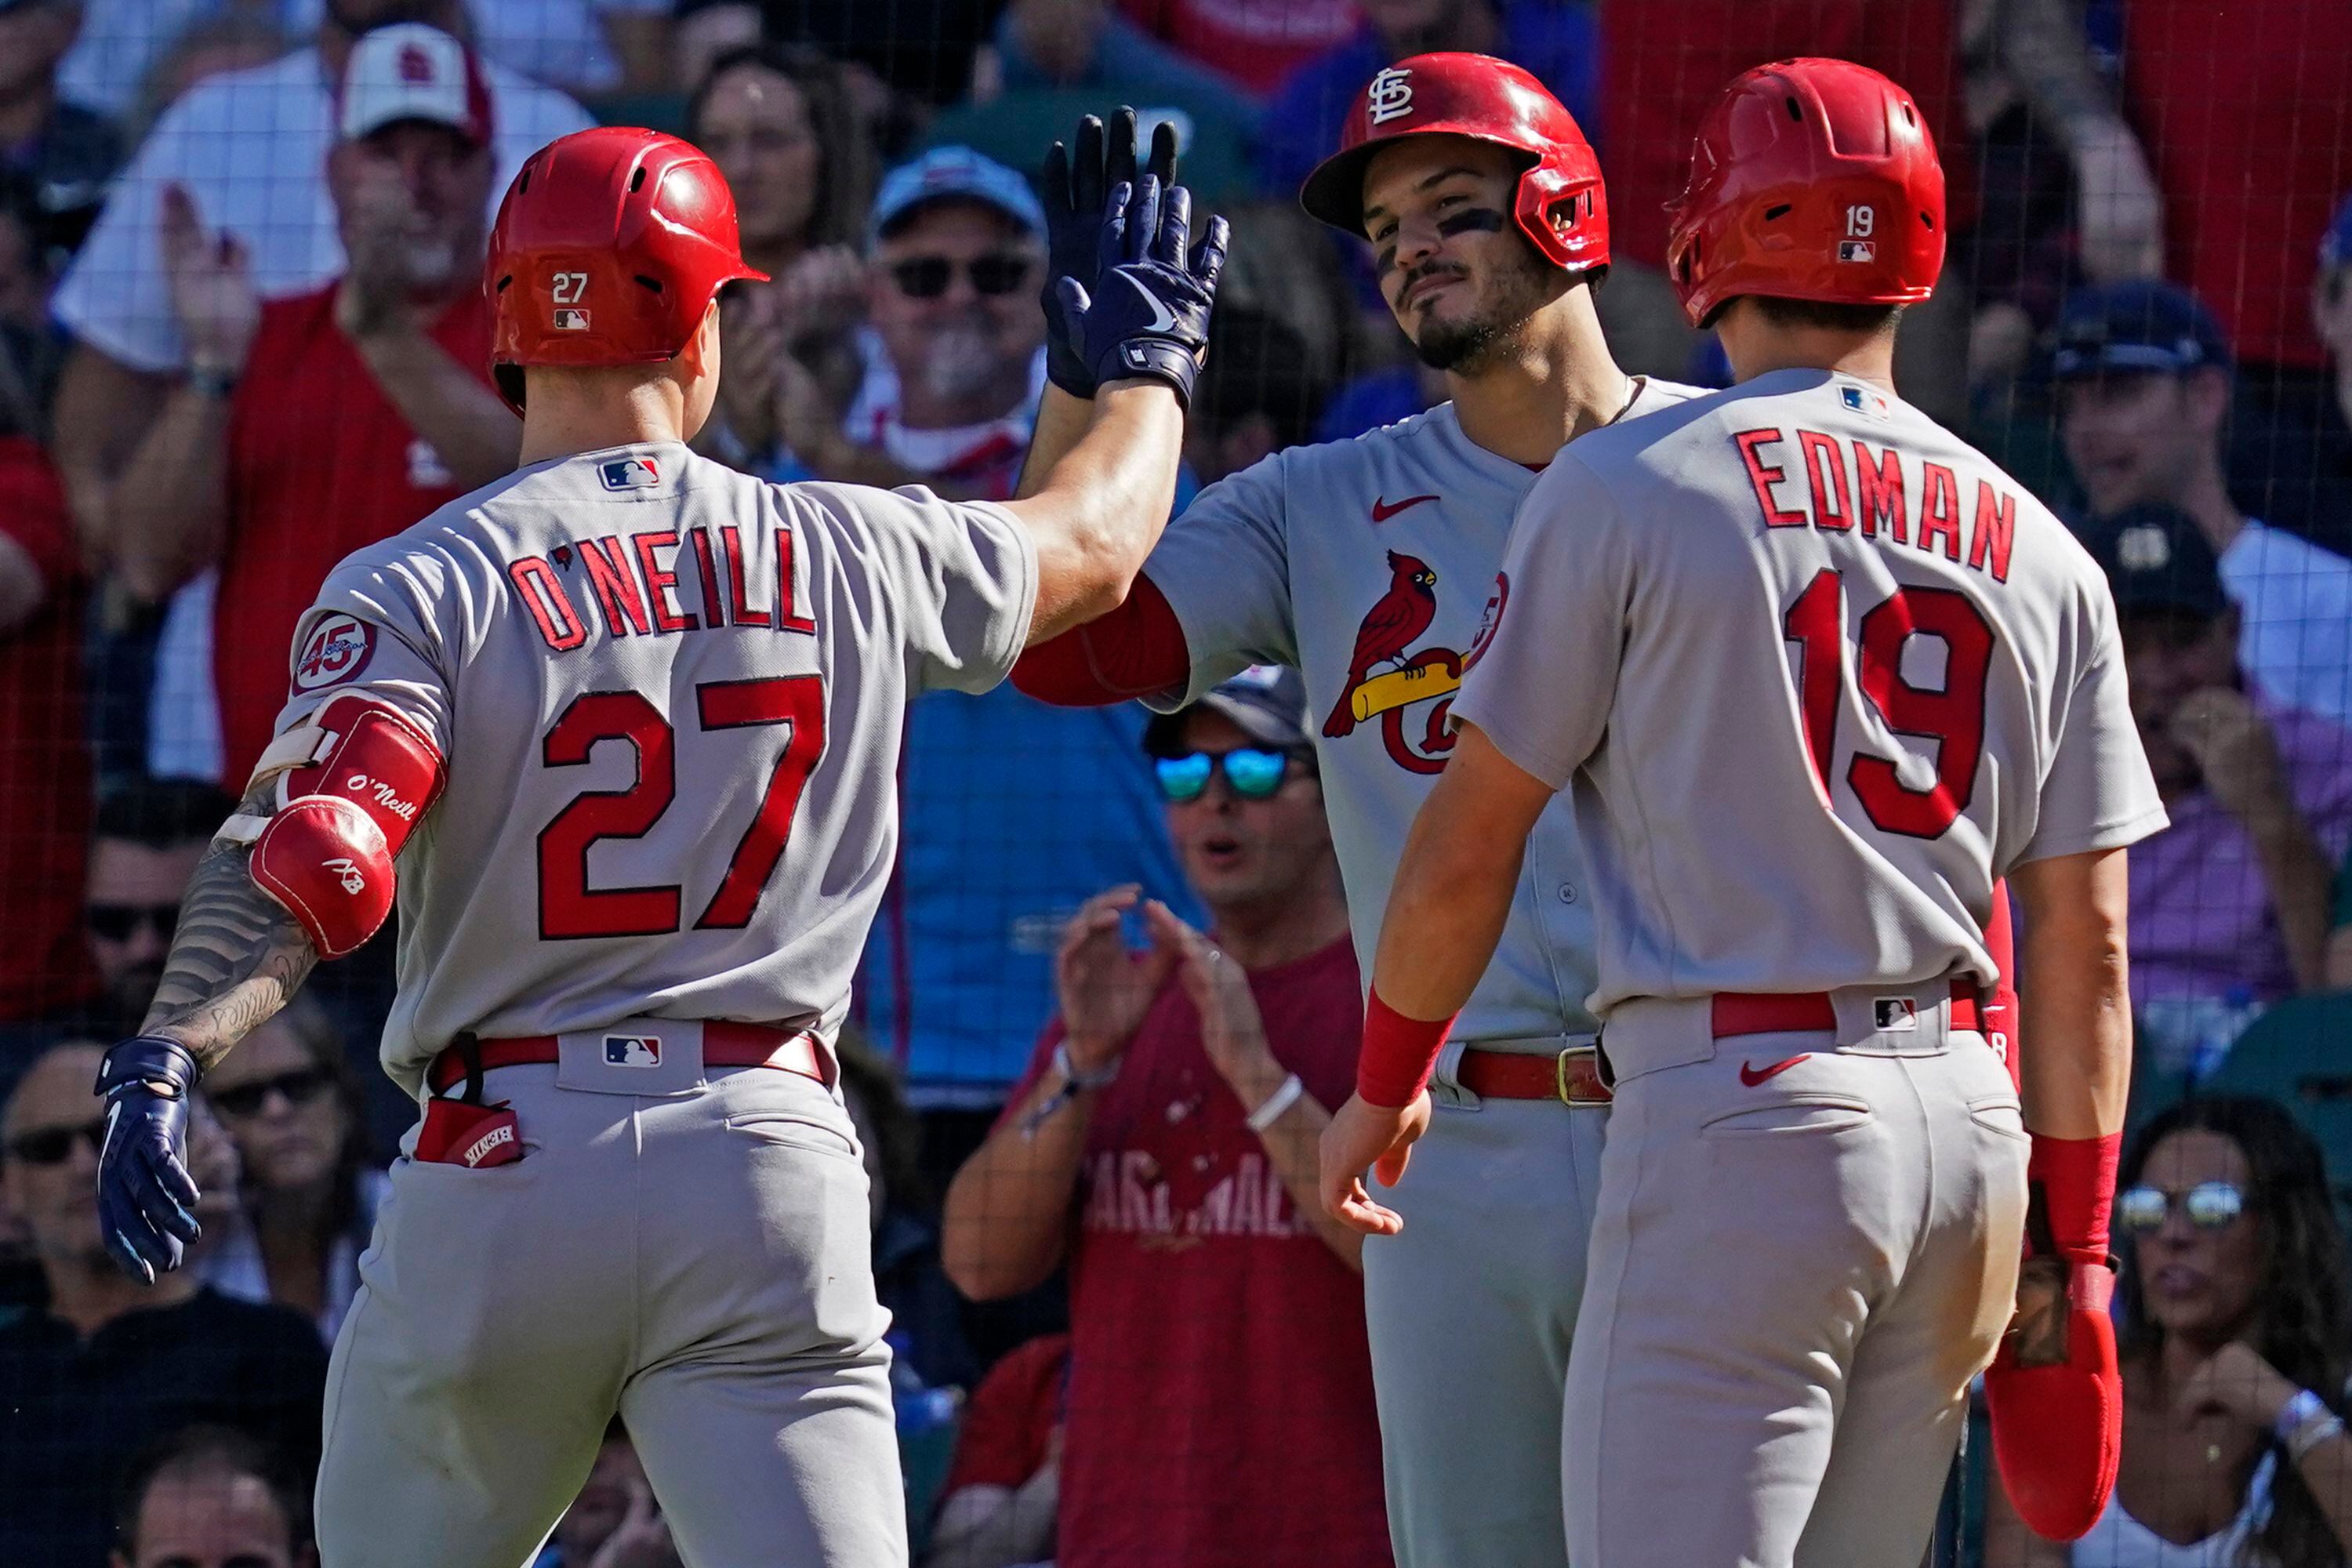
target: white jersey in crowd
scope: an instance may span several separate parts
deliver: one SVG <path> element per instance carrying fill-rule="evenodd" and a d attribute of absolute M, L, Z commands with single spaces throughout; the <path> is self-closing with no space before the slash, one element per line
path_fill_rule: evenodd
<path fill-rule="evenodd" d="M 983 691 L 1003 679 L 1025 641 L 1036 589 L 1035 551 L 1024 528 L 996 506 L 828 484 L 773 486 L 663 442 L 608 449 L 532 465 L 345 559 L 298 627 L 283 732 L 341 691 L 361 690 L 394 704 L 435 739 L 447 762 L 445 793 L 419 822 L 400 859 L 398 989 L 381 1047 L 386 1070 L 413 1091 L 427 1061 L 463 1029 L 491 1038 L 594 1029 L 635 1016 L 814 1026 L 830 1039 L 897 851 L 896 778 L 906 702 L 929 689 Z"/>
<path fill-rule="evenodd" d="M 1572 794 L 1599 908 L 1601 1013 L 1629 997 L 1823 990 L 1970 973 L 1988 985 L 1998 977 L 1981 936 L 1994 881 L 2022 862 L 2133 843 L 2166 820 L 2130 713 L 2113 602 L 2100 572 L 2062 523 L 1990 460 L 1913 409 L 1858 379 L 1792 369 L 1572 443 L 1528 494 L 1505 566 L 1508 607 L 1466 681 L 1456 710 L 1521 768 Z"/>
<path fill-rule="evenodd" d="M 173 374 L 184 364 L 185 347 L 172 301 L 161 237 L 163 192 L 174 184 L 186 189 L 205 226 L 236 236 L 247 248 L 252 282 L 265 299 L 320 288 L 344 270 L 345 259 L 324 165 L 336 136 L 334 99 L 320 52 L 314 46 L 252 68 L 220 74 L 197 84 L 162 115 L 118 180 L 100 217 L 57 289 L 51 310 L 75 336 L 132 370 Z M 593 120 L 572 99 L 490 60 L 483 62 L 497 155 L 488 216 L 527 158 L 550 141 L 593 125 Z"/>
<path fill-rule="evenodd" d="M 1190 687 L 1151 703 L 1170 711 L 1254 663 L 1292 665 L 1304 675 L 1329 821 L 1363 973 L 1368 977 L 1398 858 L 1412 819 L 1452 750 L 1448 714 L 1464 669 L 1501 609 L 1500 563 L 1515 512 L 1538 474 L 1469 440 L 1450 403 L 1353 439 L 1282 451 L 1205 489 L 1167 531 L 1144 568 L 1181 623 L 1193 663 Z M 1459 1039 L 1540 1041 L 1594 1030 L 1584 999 L 1591 983 L 1592 917 L 1583 862 L 1565 801 L 1538 824 L 1501 944 L 1454 1030 Z M 1617 426 L 1697 395 L 1696 389 L 1643 378 Z"/>

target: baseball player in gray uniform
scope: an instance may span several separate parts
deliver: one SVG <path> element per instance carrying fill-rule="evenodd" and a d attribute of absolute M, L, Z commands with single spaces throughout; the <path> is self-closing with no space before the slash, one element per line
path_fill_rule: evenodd
<path fill-rule="evenodd" d="M 1843 61 L 1798 59 L 1743 76 L 1705 121 L 1673 228 L 1670 268 L 1695 324 L 1717 326 L 1740 385 L 1572 443 L 1528 493 L 1505 564 L 1509 604 L 1458 699 L 1455 759 L 1414 822 L 1380 940 L 1358 1090 L 1325 1134 L 1322 1177 L 1332 1211 L 1376 1234 L 1422 1223 L 1409 1198 L 1391 1212 L 1368 1195 L 1365 1169 L 1408 1194 L 1420 1178 L 1429 1066 L 1484 968 L 1524 877 L 1522 843 L 1561 789 L 1571 789 L 1597 919 L 1602 1054 L 1617 1090 L 1585 1297 L 1568 1372 L 1562 1463 L 1568 1555 L 1581 1568 L 1906 1568 L 1920 1562 L 1972 1380 L 2020 1321 L 1989 1381 L 2001 1471 L 2033 1519 L 2081 1529 L 2111 1483 L 2118 1432 L 2106 1227 L 2128 1064 L 2124 847 L 2165 822 L 2132 722 L 2113 606 L 2097 570 L 2060 524 L 1995 465 L 1893 395 L 1891 351 L 1901 306 L 1927 298 L 1943 259 L 1944 184 L 1916 105 L 1885 77 Z M 2022 900 L 2023 1102 L 1981 1029 L 1981 996 L 1997 974 L 1983 935 L 2000 876 Z M 2031 1289 L 2020 1282 L 2032 1186 Z"/>
<path fill-rule="evenodd" d="M 526 163 L 502 208 L 488 267 L 499 389 L 524 416 L 521 469 L 337 566 L 299 626 L 279 733 L 196 879 L 145 1032 L 110 1050 L 98 1089 L 110 1104 L 99 1191 L 104 1233 L 135 1275 L 175 1267 L 194 1229 L 183 1129 L 198 1072 L 284 1001 L 319 958 L 350 951 L 400 902 L 399 993 L 382 1041 L 386 1071 L 423 1100 L 331 1362 L 317 1513 L 323 1560 L 343 1568 L 512 1568 L 530 1560 L 589 1469 L 610 1417 L 625 1420 L 686 1563 L 700 1568 L 906 1563 L 882 1310 L 870 1275 L 866 1184 L 830 1047 L 896 847 L 894 779 L 906 702 L 927 689 L 987 689 L 1025 645 L 1118 601 L 1172 498 L 1182 416 L 1226 239 L 1220 223 L 1188 257 L 1189 196 L 1150 180 L 1109 193 L 1093 278 L 1062 282 L 1057 326 L 1108 384 L 1093 427 L 1033 500 L 1001 507 L 834 485 L 774 487 L 701 459 L 685 445 L 709 414 L 719 368 L 716 292 L 743 267 L 732 197 L 710 160 L 674 137 L 609 128 L 559 139 Z"/>
<path fill-rule="evenodd" d="M 1303 189 L 1307 211 L 1371 244 L 1384 297 L 1424 362 L 1445 372 L 1451 402 L 1354 440 L 1288 450 L 1212 486 L 1170 527 L 1122 609 L 1025 657 L 1013 678 L 1031 695 L 1076 704 L 1136 698 L 1171 711 L 1254 663 L 1300 668 L 1318 728 L 1318 761 L 1360 952 L 1368 970 L 1379 918 L 1412 816 L 1455 751 L 1446 718 L 1465 668 L 1504 607 L 1500 566 L 1512 513 L 1564 438 L 1696 396 L 1694 389 L 1625 377 L 1613 363 L 1592 309 L 1591 286 L 1610 256 L 1599 166 L 1570 114 L 1525 70 L 1479 55 L 1433 53 L 1381 70 L 1355 102 L 1339 150 Z M 1594 1071 L 1591 902 L 1575 830 L 1566 807 L 1543 814 L 1513 890 L 1502 938 L 1437 1076 L 1439 1110 L 1408 1205 L 1415 1225 L 1364 1248 L 1363 1269 L 1392 1543 L 1403 1568 L 1561 1568 L 1557 1463 L 1562 1379 L 1586 1268 L 1585 1222 L 1596 1192 L 1608 1095 Z M 1033 473 L 1086 426 L 1085 389 L 1058 371 L 1041 421 Z M 1063 226 L 1090 205 L 1050 200 Z"/>

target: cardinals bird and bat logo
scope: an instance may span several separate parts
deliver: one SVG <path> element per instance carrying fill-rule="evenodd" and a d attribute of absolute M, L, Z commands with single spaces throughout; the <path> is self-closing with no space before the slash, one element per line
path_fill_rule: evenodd
<path fill-rule="evenodd" d="M 1466 657 L 1452 648 L 1432 646 L 1414 650 L 1412 645 L 1428 632 L 1437 614 L 1437 573 L 1419 557 L 1391 550 L 1386 556 L 1391 575 L 1388 588 L 1361 621 L 1349 657 L 1346 681 L 1321 732 L 1334 740 L 1350 735 L 1360 724 L 1378 723 L 1384 747 L 1397 764 L 1418 774 L 1441 773 L 1455 742 L 1449 725 L 1451 700 L 1492 632 L 1507 595 L 1507 581 L 1498 574 L 1476 641 Z M 1408 710 L 1433 702 L 1412 736 L 1407 729 Z"/>

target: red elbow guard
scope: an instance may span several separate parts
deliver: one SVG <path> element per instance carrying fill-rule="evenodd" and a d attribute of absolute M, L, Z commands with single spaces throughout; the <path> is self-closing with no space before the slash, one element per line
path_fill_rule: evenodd
<path fill-rule="evenodd" d="M 337 958 L 357 948 L 380 928 L 392 908 L 394 882 L 392 850 L 373 820 L 348 798 L 313 794 L 296 800 L 272 816 L 254 842 L 249 867 L 254 881 L 294 915 L 322 958 Z"/>
<path fill-rule="evenodd" d="M 306 723 L 278 737 L 264 754 L 256 779 L 280 773 L 279 807 L 254 837 L 250 868 L 254 880 L 296 917 L 322 957 L 337 958 L 361 945 L 380 928 L 392 909 L 394 888 L 394 858 L 444 785 L 443 759 L 430 736 L 394 707 L 360 692 L 347 692 L 332 698 Z"/>

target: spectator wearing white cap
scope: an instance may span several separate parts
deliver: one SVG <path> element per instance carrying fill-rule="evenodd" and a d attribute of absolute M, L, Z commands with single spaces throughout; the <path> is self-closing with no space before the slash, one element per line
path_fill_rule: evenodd
<path fill-rule="evenodd" d="M 294 624 L 335 562 L 512 468 L 520 428 L 488 382 L 490 319 L 480 284 L 486 206 L 493 173 L 494 110 L 481 62 L 453 37 L 420 24 L 401 24 L 368 34 L 351 51 L 337 102 L 340 135 L 327 161 L 327 179 L 348 264 L 341 275 L 305 293 L 262 301 L 248 242 L 203 229 L 183 193 L 166 196 L 163 234 L 173 310 L 191 363 L 128 463 L 114 496 L 114 561 L 124 585 L 142 600 L 158 603 L 211 567 L 220 571 L 211 637 L 222 741 L 222 778 L 239 784 L 271 734 Z"/>
<path fill-rule="evenodd" d="M 140 148 L 53 301 L 56 316 L 78 341 L 59 392 L 58 453 L 85 538 L 101 556 L 111 549 L 108 500 L 112 484 L 175 385 L 190 371 L 190 349 L 175 310 L 164 236 L 168 190 L 181 188 L 200 224 L 243 247 L 251 287 L 263 300 L 310 291 L 342 273 L 346 258 L 325 168 L 336 129 L 335 90 L 356 39 L 373 27 L 394 22 L 425 22 L 455 35 L 465 26 L 459 0 L 331 0 L 313 44 L 266 65 L 207 79 L 170 108 Z M 528 155 L 548 142 L 592 122 L 574 101 L 489 61 L 480 70 L 494 130 L 495 174 L 483 200 L 486 211 Z"/>

